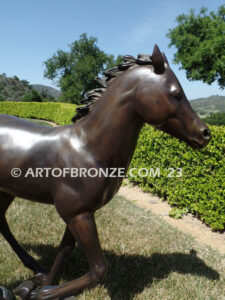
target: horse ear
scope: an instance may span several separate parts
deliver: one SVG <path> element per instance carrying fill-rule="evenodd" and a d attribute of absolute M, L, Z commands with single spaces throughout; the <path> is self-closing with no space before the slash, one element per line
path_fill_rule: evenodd
<path fill-rule="evenodd" d="M 169 63 L 167 58 L 164 52 L 162 52 L 162 54 L 164 62 L 165 63 L 169 66 Z"/>
<path fill-rule="evenodd" d="M 159 49 L 157 45 L 155 45 L 154 48 L 152 56 L 152 63 L 154 68 L 154 72 L 157 74 L 161 74 L 165 71 L 164 60 L 162 54 Z"/>

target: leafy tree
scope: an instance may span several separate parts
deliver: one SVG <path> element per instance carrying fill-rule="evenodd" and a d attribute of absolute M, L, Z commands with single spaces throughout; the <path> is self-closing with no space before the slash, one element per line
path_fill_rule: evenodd
<path fill-rule="evenodd" d="M 19 81 L 19 79 L 16 75 L 12 77 L 14 78 L 13 79 L 17 81 Z"/>
<path fill-rule="evenodd" d="M 21 80 L 21 82 L 25 85 L 23 86 L 30 87 L 30 85 L 29 81 L 25 80 Z"/>
<path fill-rule="evenodd" d="M 29 93 L 24 96 L 23 97 L 21 100 L 23 102 L 42 102 L 42 98 L 40 94 L 34 89 L 32 89 L 30 93 Z"/>
<path fill-rule="evenodd" d="M 44 76 L 47 78 L 55 81 L 61 89 L 62 93 L 60 99 L 61 101 L 79 104 L 82 98 L 86 92 L 97 87 L 97 85 L 94 79 L 97 76 L 106 68 L 112 67 L 116 64 L 121 62 L 121 58 L 119 55 L 116 60 L 113 55 L 109 55 L 100 50 L 97 44 L 97 38 L 93 37 L 88 37 L 85 33 L 80 36 L 80 39 L 74 42 L 70 46 L 70 51 L 66 52 L 62 50 L 58 50 L 51 58 L 44 62 L 45 68 Z"/>
<path fill-rule="evenodd" d="M 206 83 L 210 84 L 217 81 L 222 90 L 225 86 L 225 37 L 224 39 L 225 31 L 225 4 L 218 9 L 217 13 L 212 12 L 208 13 L 206 8 L 201 8 L 200 13 L 196 15 L 192 9 L 188 15 L 183 14 L 178 16 L 175 21 L 179 24 L 174 29 L 170 29 L 167 35 L 170 40 L 169 46 L 174 46 L 178 49 L 174 57 L 174 63 L 181 63 L 180 69 L 185 69 L 187 78 L 191 80 L 201 80 Z"/>

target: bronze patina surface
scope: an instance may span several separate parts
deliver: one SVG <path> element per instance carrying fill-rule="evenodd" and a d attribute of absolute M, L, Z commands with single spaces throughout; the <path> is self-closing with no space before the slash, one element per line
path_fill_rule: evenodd
<path fill-rule="evenodd" d="M 119 188 L 122 182 L 122 177 L 81 177 L 73 178 L 69 176 L 61 177 L 14 177 L 10 174 L 12 169 L 19 168 L 24 175 L 29 168 L 89 168 L 123 168 L 127 170 L 131 161 L 135 148 L 138 136 L 144 123 L 148 123 L 169 134 L 184 141 L 193 148 L 199 149 L 205 147 L 210 139 L 210 132 L 208 128 L 192 109 L 177 78 L 171 69 L 165 56 L 156 45 L 152 55 L 139 55 L 137 59 L 131 56 L 124 56 L 125 63 L 104 73 L 104 78 L 97 79 L 102 88 L 91 91 L 84 100 L 85 106 L 78 109 L 77 114 L 73 119 L 75 124 L 60 127 L 48 128 L 14 117 L 6 115 L 0 115 L 0 231 L 26 267 L 34 271 L 34 282 L 44 287 L 35 290 L 35 284 L 30 281 L 24 283 L 16 289 L 15 293 L 23 299 L 59 299 L 74 294 L 87 287 L 99 283 L 103 278 L 106 271 L 106 264 L 99 240 L 93 213 L 110 201 Z M 5 212 L 15 197 L 20 197 L 25 199 L 54 205 L 67 226 L 57 256 L 50 271 L 47 275 L 41 266 L 29 255 L 20 246 L 10 231 L 5 216 Z M 57 271 L 65 258 L 72 250 L 76 241 L 83 250 L 90 266 L 89 272 L 83 276 L 60 286 L 51 286 Z"/>

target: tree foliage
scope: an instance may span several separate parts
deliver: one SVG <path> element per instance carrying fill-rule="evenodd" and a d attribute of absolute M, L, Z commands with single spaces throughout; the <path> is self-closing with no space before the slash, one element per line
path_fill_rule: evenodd
<path fill-rule="evenodd" d="M 97 87 L 97 85 L 94 79 L 106 68 L 112 67 L 121 61 L 121 57 L 119 56 L 115 59 L 114 55 L 109 55 L 100 50 L 97 44 L 97 38 L 93 37 L 88 37 L 85 33 L 80 36 L 79 40 L 73 42 L 70 46 L 70 51 L 67 52 L 59 49 L 51 58 L 44 62 L 45 68 L 44 76 L 47 78 L 55 81 L 61 89 L 62 93 L 60 100 L 64 102 L 76 103 L 79 104 L 79 102 L 86 92 Z"/>
<path fill-rule="evenodd" d="M 34 89 L 32 89 L 31 92 L 23 96 L 24 97 L 20 100 L 23 102 L 42 102 L 42 98 L 40 94 Z"/>
<path fill-rule="evenodd" d="M 1 74 L 0 75 L 0 87 L 1 101 L 21 101 L 22 97 L 27 94 L 30 93 L 31 93 L 32 87 L 28 82 L 24 80 L 20 80 L 17 76 L 11 77 L 7 77 L 5 73 Z"/>
<path fill-rule="evenodd" d="M 178 16 L 175 21 L 179 24 L 174 29 L 170 29 L 167 35 L 170 40 L 169 46 L 174 46 L 178 49 L 174 57 L 174 62 L 182 64 L 181 65 L 180 69 L 185 69 L 187 78 L 191 80 L 201 80 L 206 83 L 210 84 L 217 81 L 222 90 L 225 86 L 225 8 L 225 4 L 218 9 L 217 13 L 212 12 L 208 13 L 206 8 L 202 8 L 199 14 L 196 15 L 193 9 L 188 15 L 183 14 Z"/>

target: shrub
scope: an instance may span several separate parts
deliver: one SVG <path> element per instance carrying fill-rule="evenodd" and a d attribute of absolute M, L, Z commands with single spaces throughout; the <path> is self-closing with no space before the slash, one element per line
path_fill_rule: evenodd
<path fill-rule="evenodd" d="M 225 166 L 224 153 L 225 127 L 210 126 L 212 133 L 212 139 L 207 147 L 199 151 L 193 150 L 184 143 L 180 143 L 178 140 L 156 130 L 149 126 L 145 126 L 141 133 L 135 153 L 130 168 L 154 168 L 152 169 L 160 168 L 161 173 L 159 177 L 139 177 L 137 170 L 132 172 L 136 177 L 130 177 L 131 180 L 139 184 L 145 190 L 163 197 L 173 206 L 183 209 L 188 209 L 188 211 L 198 216 L 215 230 L 225 229 Z M 170 168 L 176 169 L 172 177 L 167 177 L 171 172 Z M 178 168 L 182 169 L 182 177 L 177 177 L 180 171 Z"/>
<path fill-rule="evenodd" d="M 31 118 L 42 119 L 54 122 L 60 125 L 64 125 L 71 124 L 71 120 L 75 113 L 75 109 L 77 106 L 73 104 L 60 103 L 56 103 L 50 102 L 52 103 L 43 102 L 45 103 L 33 102 L 0 102 L 0 113 L 18 116 L 18 117 Z"/>
<path fill-rule="evenodd" d="M 217 113 L 209 114 L 211 115 L 205 118 L 204 117 L 204 121 L 212 125 L 216 125 L 218 126 L 225 125 L 225 112 L 223 113 Z"/>

